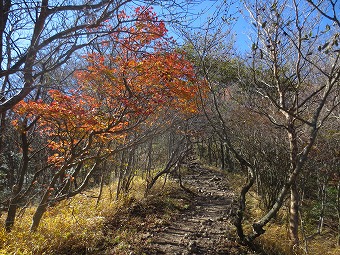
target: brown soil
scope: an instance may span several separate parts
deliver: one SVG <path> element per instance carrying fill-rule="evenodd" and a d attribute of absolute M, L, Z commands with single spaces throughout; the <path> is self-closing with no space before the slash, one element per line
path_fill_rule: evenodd
<path fill-rule="evenodd" d="M 193 195 L 191 196 L 192 204 L 189 209 L 180 212 L 178 216 L 169 224 L 160 228 L 151 229 L 147 234 L 146 244 L 143 250 L 143 254 L 199 255 L 208 254 L 206 255 L 249 254 L 256 254 L 246 247 L 239 245 L 236 240 L 234 228 L 232 224 L 232 220 L 236 207 L 233 197 L 236 197 L 229 188 L 227 178 L 221 173 L 207 169 L 196 167 L 192 171 L 183 178 L 184 185 L 193 191 Z"/>

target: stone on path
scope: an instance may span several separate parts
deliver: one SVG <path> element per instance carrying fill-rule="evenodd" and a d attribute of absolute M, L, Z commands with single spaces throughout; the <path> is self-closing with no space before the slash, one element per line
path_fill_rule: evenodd
<path fill-rule="evenodd" d="M 233 229 L 231 216 L 235 211 L 232 194 L 228 189 L 228 182 L 222 173 L 197 167 L 192 173 L 182 177 L 185 186 L 190 187 L 197 191 L 194 197 L 194 206 L 188 210 L 184 211 L 180 216 L 165 229 L 162 231 L 151 234 L 149 239 L 152 252 L 146 254 L 193 255 L 219 255 L 254 254 L 245 247 L 241 246 L 236 242 L 235 233 Z"/>

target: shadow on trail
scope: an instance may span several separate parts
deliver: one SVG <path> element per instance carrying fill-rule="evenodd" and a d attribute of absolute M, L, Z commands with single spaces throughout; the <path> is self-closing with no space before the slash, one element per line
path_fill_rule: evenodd
<path fill-rule="evenodd" d="M 184 185 L 194 191 L 192 197 L 192 205 L 189 209 L 184 211 L 169 225 L 163 228 L 153 231 L 148 241 L 148 244 L 145 250 L 145 254 L 198 255 L 220 255 L 257 254 L 246 247 L 237 244 L 234 228 L 232 224 L 232 217 L 236 209 L 236 205 L 233 199 L 235 196 L 228 187 L 228 181 L 222 173 L 199 167 L 195 167 L 190 173 L 182 177 Z"/>

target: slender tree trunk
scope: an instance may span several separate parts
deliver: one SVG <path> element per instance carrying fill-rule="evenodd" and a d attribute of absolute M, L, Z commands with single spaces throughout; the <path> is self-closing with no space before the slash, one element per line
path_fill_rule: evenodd
<path fill-rule="evenodd" d="M 213 158 L 215 162 L 215 167 L 218 167 L 219 165 L 219 155 L 218 144 L 216 140 L 211 144 L 213 144 L 212 151 Z"/>
<path fill-rule="evenodd" d="M 47 198 L 41 201 L 41 202 L 37 208 L 33 216 L 32 220 L 32 224 L 30 230 L 31 232 L 35 232 L 37 229 L 39 225 L 43 215 L 45 212 L 47 208 L 47 205 L 48 195 Z M 46 205 L 44 204 L 46 203 Z M 45 200 L 45 203 L 44 202 Z"/>
<path fill-rule="evenodd" d="M 100 181 L 100 187 L 96 203 L 96 207 L 98 206 L 101 199 L 103 189 L 104 183 L 104 170 L 102 170 Z"/>
<path fill-rule="evenodd" d="M 53 177 L 44 193 L 38 206 L 34 214 L 32 219 L 32 223 L 30 229 L 31 232 L 35 232 L 37 229 L 39 225 L 43 215 L 48 207 L 49 205 L 51 193 L 52 193 L 55 186 L 55 185 L 60 177 L 65 171 L 66 166 L 62 167 L 58 172 L 53 175 Z M 88 183 L 89 179 L 91 175 L 90 175 L 94 170 L 98 164 L 98 162 L 96 162 L 92 169 L 81 185 L 79 187 L 76 192 L 73 192 L 73 194 L 65 194 L 60 196 L 56 201 L 60 201 L 68 197 L 71 197 L 80 192 L 84 189 Z M 77 167 L 78 171 L 79 171 L 83 163 L 79 163 Z"/>
<path fill-rule="evenodd" d="M 19 175 L 17 183 L 13 186 L 12 191 L 12 198 L 10 202 L 5 223 L 5 228 L 7 232 L 10 232 L 14 224 L 16 213 L 18 206 L 19 201 L 20 202 L 21 198 L 20 194 L 19 194 L 22 189 L 25 177 L 25 176 L 27 172 L 29 161 L 28 150 L 29 152 L 29 145 L 26 131 L 21 132 L 22 150 L 22 154 L 23 156 L 22 160 L 22 164 L 20 168 Z"/>
<path fill-rule="evenodd" d="M 321 204 L 319 220 L 318 225 L 317 233 L 320 234 L 322 233 L 324 222 L 324 218 L 325 206 L 327 194 L 326 193 L 326 182 L 323 182 L 322 185 L 320 194 L 321 196 Z"/>
<path fill-rule="evenodd" d="M 169 160 L 172 154 L 173 149 L 175 142 L 175 140 L 174 135 L 172 131 L 170 131 L 168 139 L 168 153 L 167 157 Z"/>
<path fill-rule="evenodd" d="M 212 152 L 211 143 L 212 143 L 210 139 L 208 141 L 208 159 L 209 165 L 212 165 Z"/>
<path fill-rule="evenodd" d="M 337 190 L 337 208 L 338 224 L 338 232 L 337 241 L 337 245 L 340 246 L 340 180 L 338 181 Z"/>
<path fill-rule="evenodd" d="M 45 191 L 43 196 L 34 214 L 32 219 L 32 223 L 30 229 L 31 232 L 35 232 L 37 229 L 39 225 L 43 215 L 45 212 L 48 206 L 49 198 L 51 194 L 51 190 L 49 189 L 53 188 L 60 175 L 61 170 L 60 172 L 55 174 L 52 179 L 49 186 Z"/>
<path fill-rule="evenodd" d="M 32 219 L 32 223 L 30 229 L 31 232 L 35 232 L 37 229 L 39 225 L 43 215 L 48 207 L 49 205 L 51 194 L 53 192 L 55 185 L 60 177 L 65 171 L 66 166 L 62 167 L 58 172 L 54 174 L 52 179 L 48 187 L 45 191 L 37 208 L 34 214 Z M 70 197 L 72 197 L 84 190 L 84 189 L 88 184 L 89 180 L 93 173 L 96 169 L 99 163 L 99 159 L 97 159 L 96 162 L 85 178 L 85 179 L 79 187 L 74 192 L 70 192 L 66 194 L 62 194 L 58 197 L 54 197 L 54 202 L 58 202 Z M 80 163 L 77 165 L 78 172 L 83 164 L 81 163 Z"/>
<path fill-rule="evenodd" d="M 243 228 L 243 224 L 244 212 L 246 208 L 246 195 L 255 182 L 255 177 L 254 172 L 251 166 L 249 164 L 247 167 L 246 165 L 248 172 L 248 178 L 247 182 L 242 188 L 239 199 L 239 206 L 236 214 L 236 218 L 234 224 L 236 228 L 237 232 L 238 235 L 242 243 L 243 242 L 248 243 L 248 241 L 245 236 Z"/>
<path fill-rule="evenodd" d="M 220 141 L 220 145 L 221 159 L 221 167 L 224 171 L 225 169 L 225 160 L 226 162 L 225 157 L 224 145 L 222 141 Z"/>
<path fill-rule="evenodd" d="M 309 254 L 308 239 L 306 235 L 305 226 L 305 225 L 302 213 L 301 210 L 302 212 L 302 208 L 301 205 L 299 209 L 300 223 L 301 229 L 304 246 L 304 251 L 306 255 L 308 255 Z M 301 197 L 300 200 L 301 201 L 302 201 Z"/>
<path fill-rule="evenodd" d="M 132 179 L 133 179 L 134 175 L 133 171 L 135 156 L 135 148 L 129 149 L 128 160 L 124 177 L 123 178 L 123 183 L 122 181 L 123 186 L 122 186 L 124 194 L 127 194 L 130 188 Z"/>
<path fill-rule="evenodd" d="M 234 172 L 235 170 L 234 162 L 233 161 L 230 154 L 230 148 L 229 150 L 228 146 L 224 146 L 225 150 L 225 159 L 228 166 L 228 171 L 230 172 Z"/>
<path fill-rule="evenodd" d="M 5 127 L 6 115 L 6 110 L 4 113 L 0 114 L 0 154 L 3 153 L 4 149 L 3 147 L 3 143 L 5 131 Z"/>
<path fill-rule="evenodd" d="M 124 175 L 124 172 L 125 168 L 124 170 L 125 158 L 125 151 L 126 150 L 122 151 L 121 156 L 121 162 L 119 168 L 119 173 L 118 171 L 119 176 L 118 177 L 118 181 L 116 195 L 116 200 L 118 200 L 119 196 L 120 196 L 122 184 L 122 180 Z"/>
<path fill-rule="evenodd" d="M 299 228 L 299 199 L 297 187 L 296 183 L 296 179 L 292 184 L 290 188 L 290 212 L 289 229 L 289 233 L 292 244 L 293 247 L 297 245 L 299 245 L 299 238 L 298 234 Z"/>
<path fill-rule="evenodd" d="M 167 163 L 163 170 L 159 171 L 148 183 L 144 196 L 146 197 L 153 186 L 160 177 L 171 172 L 173 168 L 177 166 L 180 167 L 180 165 L 184 159 L 192 149 L 189 148 L 181 152 L 179 152 L 181 145 L 184 140 L 182 139 L 177 145 L 176 147 L 170 156 L 170 158 Z"/>
<path fill-rule="evenodd" d="M 299 244 L 299 238 L 298 234 L 299 230 L 299 196 L 297 186 L 297 176 L 293 177 L 290 187 L 290 202 L 289 213 L 290 211 L 289 220 L 289 234 L 293 248 Z M 290 168 L 292 172 L 295 172 L 298 162 L 298 148 L 297 135 L 296 130 L 294 124 L 294 118 L 290 116 L 287 116 L 288 123 L 287 128 L 288 126 L 288 137 L 290 145 Z"/>
<path fill-rule="evenodd" d="M 16 193 L 14 188 L 13 187 L 12 193 L 15 197 L 10 200 L 10 202 L 7 213 L 7 217 L 5 223 L 5 228 L 7 232 L 9 232 L 11 231 L 14 224 L 17 210 L 17 204 L 19 201 L 19 199 L 17 199 L 17 191 Z"/>
<path fill-rule="evenodd" d="M 151 170 L 152 166 L 152 151 L 153 143 L 153 139 L 150 139 L 148 146 L 147 160 L 146 165 L 146 182 L 148 187 L 148 184 L 152 178 Z"/>

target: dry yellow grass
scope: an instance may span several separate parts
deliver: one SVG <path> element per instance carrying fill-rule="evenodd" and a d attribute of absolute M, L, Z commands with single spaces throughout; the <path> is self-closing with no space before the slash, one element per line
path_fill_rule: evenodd
<path fill-rule="evenodd" d="M 133 241 L 134 235 L 137 238 L 135 226 L 138 222 L 134 223 L 132 218 L 130 223 L 131 227 L 123 227 L 119 229 L 110 229 L 111 233 L 109 235 L 103 231 L 108 221 L 112 221 L 112 218 L 120 212 L 126 210 L 133 202 L 142 201 L 144 192 L 145 183 L 138 176 L 134 181 L 133 189 L 128 197 L 121 198 L 117 201 L 114 200 L 115 196 L 110 190 L 115 190 L 115 186 L 108 186 L 104 187 L 102 197 L 99 204 L 96 207 L 96 200 L 92 196 L 98 194 L 98 189 L 93 189 L 84 194 L 80 194 L 73 198 L 62 202 L 56 206 L 48 209 L 44 216 L 37 232 L 33 233 L 29 231 L 32 216 L 35 208 L 27 208 L 23 216 L 17 218 L 15 225 L 11 233 L 7 233 L 2 226 L 0 229 L 0 255 L 23 255 L 64 254 L 68 251 L 72 250 L 73 254 L 77 254 L 77 250 L 82 254 L 98 254 L 93 251 L 106 243 L 110 245 L 114 246 L 115 254 L 124 254 L 129 247 L 129 241 Z M 161 188 L 164 182 L 161 180 L 154 186 L 154 192 L 161 193 Z M 173 184 L 168 182 L 163 192 L 169 191 Z M 4 217 L 0 219 L 3 227 Z"/>
<path fill-rule="evenodd" d="M 278 214 L 276 219 L 269 223 L 265 228 L 266 232 L 256 240 L 257 244 L 269 255 L 290 255 L 295 254 L 300 255 L 304 254 L 315 255 L 336 255 L 340 254 L 340 247 L 336 245 L 336 235 L 326 230 L 323 235 L 319 235 L 308 241 L 307 246 L 302 237 L 299 239 L 302 240 L 300 247 L 292 250 L 290 246 L 290 242 L 287 229 L 287 211 L 284 207 Z M 260 208 L 260 199 L 253 190 L 247 194 L 247 210 L 245 213 L 245 233 L 251 231 L 251 225 L 254 220 L 260 218 L 264 213 Z M 238 174 L 228 174 L 227 177 L 234 191 L 239 192 L 245 181 L 244 177 Z"/>
<path fill-rule="evenodd" d="M 32 216 L 35 208 L 27 208 L 23 216 L 17 219 L 14 229 L 11 233 L 6 233 L 3 227 L 0 227 L 0 255 L 23 255 L 64 254 L 72 249 L 73 253 L 102 254 L 95 249 L 108 249 L 113 254 L 128 254 L 132 244 L 137 245 L 141 240 L 141 231 L 151 225 L 161 225 L 172 219 L 170 215 L 172 208 L 184 208 L 188 205 L 181 199 L 175 200 L 169 197 L 169 193 L 176 192 L 175 184 L 168 182 L 163 189 L 164 179 L 157 182 L 148 200 L 143 198 L 145 186 L 145 182 L 138 177 L 134 181 L 133 189 L 128 197 L 115 201 L 115 185 L 105 187 L 100 203 L 96 207 L 96 199 L 92 198 L 98 193 L 98 189 L 93 189 L 86 193 L 62 202 L 56 206 L 47 210 L 36 234 L 28 231 Z M 266 228 L 266 233 L 256 240 L 267 254 L 279 255 L 305 254 L 302 248 L 298 251 L 291 252 L 289 244 L 289 239 L 287 233 L 287 218 L 285 210 L 281 210 L 276 221 L 271 222 Z M 336 246 L 336 235 L 332 232 L 325 230 L 323 235 L 316 236 L 308 242 L 308 255 L 335 255 L 340 254 L 340 247 Z M 259 199 L 254 192 L 250 192 L 247 197 L 248 208 L 245 221 L 247 231 L 251 231 L 251 224 L 253 219 L 258 219 L 263 213 L 259 205 Z M 237 194 L 244 181 L 243 177 L 237 174 L 227 174 L 226 177 Z M 165 209 L 161 212 L 161 216 L 153 214 L 153 208 L 160 209 L 161 205 Z M 124 218 L 127 211 L 135 216 L 128 218 Z M 157 198 L 156 193 L 163 195 Z M 118 227 L 114 224 L 123 225 L 123 227 Z M 4 216 L 0 221 L 4 222 Z"/>
<path fill-rule="evenodd" d="M 122 201 L 110 201 L 108 197 L 108 187 L 105 187 L 104 195 L 101 202 L 96 208 L 96 200 L 90 197 L 85 194 L 81 194 L 71 199 L 63 201 L 56 206 L 48 209 L 44 215 L 37 232 L 33 233 L 29 232 L 29 228 L 35 207 L 26 209 L 24 215 L 18 218 L 11 233 L 6 233 L 3 227 L 0 230 L 0 254 L 50 254 L 57 250 L 62 249 L 66 243 L 68 247 L 75 247 L 84 245 L 93 246 L 96 242 L 102 238 L 100 229 L 102 226 L 106 215 L 117 209 L 120 205 Z M 90 192 L 96 192 L 95 189 Z"/>

